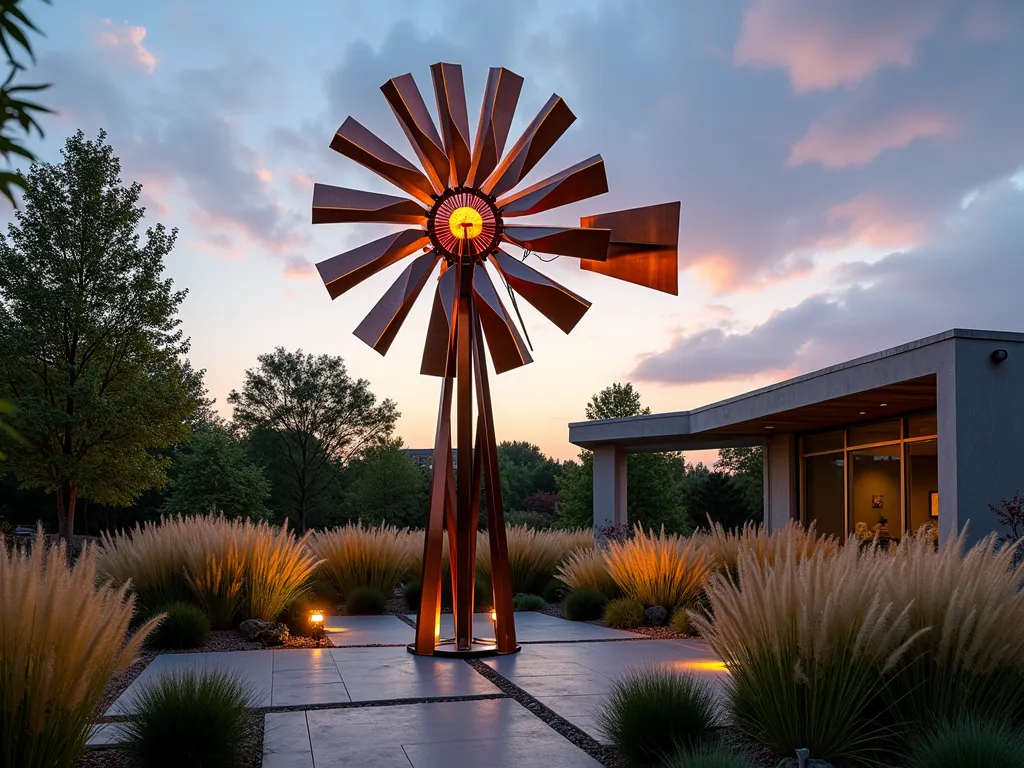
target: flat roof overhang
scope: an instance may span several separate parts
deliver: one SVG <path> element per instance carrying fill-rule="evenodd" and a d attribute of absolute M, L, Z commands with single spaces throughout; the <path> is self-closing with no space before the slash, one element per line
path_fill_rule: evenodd
<path fill-rule="evenodd" d="M 589 449 L 611 444 L 630 452 L 693 450 L 756 445 L 773 434 L 824 430 L 937 408 L 937 373 L 952 364 L 956 338 L 1024 342 L 1024 334 L 1017 333 L 955 329 L 801 376 L 693 410 L 569 424 L 569 440 L 575 445 Z"/>

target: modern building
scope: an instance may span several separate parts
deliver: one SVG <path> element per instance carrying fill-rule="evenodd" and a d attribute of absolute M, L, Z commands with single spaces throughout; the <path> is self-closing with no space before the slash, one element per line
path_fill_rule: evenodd
<path fill-rule="evenodd" d="M 998 528 L 990 506 L 1024 488 L 1024 333 L 955 329 L 688 411 L 569 424 L 569 441 L 594 452 L 594 525 L 626 522 L 626 455 L 635 452 L 679 451 L 763 445 L 765 522 L 771 530 L 794 518 L 842 538 L 870 536 L 883 521 L 893 540 L 936 521 L 940 540 L 948 540 L 968 524 L 971 541 Z"/>
<path fill-rule="evenodd" d="M 406 448 L 404 449 L 414 464 L 418 467 L 423 468 L 432 469 L 433 465 L 433 448 L 419 449 Z M 457 459 L 457 448 L 452 448 L 452 454 L 453 468 L 457 468 L 458 464 Z"/>

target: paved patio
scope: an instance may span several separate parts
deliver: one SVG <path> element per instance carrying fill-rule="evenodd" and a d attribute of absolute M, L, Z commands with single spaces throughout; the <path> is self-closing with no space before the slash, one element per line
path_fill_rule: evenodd
<path fill-rule="evenodd" d="M 456 765 L 516 766 L 520 768 L 595 766 L 597 762 L 495 686 L 465 661 L 413 656 L 403 646 L 412 640 L 413 629 L 398 617 L 327 617 L 327 638 L 337 647 L 162 655 L 157 657 L 108 709 L 107 716 L 122 715 L 142 685 L 173 669 L 214 668 L 237 671 L 258 693 L 257 708 L 328 707 L 323 709 L 269 712 L 265 715 L 264 768 L 332 768 L 346 766 L 419 768 Z M 491 669 L 593 737 L 599 738 L 594 717 L 616 677 L 638 664 L 656 664 L 693 672 L 721 685 L 728 673 L 703 642 L 692 640 L 651 640 L 639 635 L 533 613 L 516 614 L 517 633 L 524 646 L 520 654 L 484 660 Z M 93 746 L 116 743 L 121 738 L 116 724 L 99 725 L 89 742 Z M 484 613 L 473 617 L 477 636 L 490 636 L 490 620 Z M 450 615 L 442 619 L 442 635 L 451 635 Z"/>

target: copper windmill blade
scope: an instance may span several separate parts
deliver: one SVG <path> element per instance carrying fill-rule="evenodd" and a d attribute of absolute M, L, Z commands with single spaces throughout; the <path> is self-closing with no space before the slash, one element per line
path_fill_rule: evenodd
<path fill-rule="evenodd" d="M 411 262 L 355 330 L 353 334 L 382 355 L 386 354 L 416 300 L 441 257 L 436 251 L 430 251 Z"/>
<path fill-rule="evenodd" d="M 473 154 L 467 182 L 470 186 L 479 186 L 493 171 L 502 157 L 505 145 L 523 84 L 523 78 L 504 68 L 491 68 L 489 71 L 475 139 L 473 145 Z"/>
<path fill-rule="evenodd" d="M 558 173 L 504 199 L 497 201 L 503 217 L 514 217 L 535 214 L 593 197 L 608 192 L 608 185 L 603 160 L 600 155 L 596 155 Z"/>
<path fill-rule="evenodd" d="M 495 370 L 499 374 L 532 362 L 532 358 L 513 321 L 506 311 L 485 269 L 475 269 L 473 277 L 474 302 L 476 306 Z"/>
<path fill-rule="evenodd" d="M 403 129 L 433 186 L 433 192 L 439 193 L 448 186 L 449 162 L 436 128 L 420 92 L 411 73 L 390 80 L 380 88 Z"/>
<path fill-rule="evenodd" d="M 453 377 L 456 371 L 456 327 L 457 269 L 451 268 L 444 271 L 438 281 L 427 329 L 427 333 L 421 365 L 421 374 L 443 377 Z"/>
<path fill-rule="evenodd" d="M 678 296 L 678 245 L 680 201 L 580 218 L 582 226 L 610 228 L 611 236 L 607 259 L 603 262 L 581 262 L 580 268 Z"/>
<path fill-rule="evenodd" d="M 394 223 L 420 225 L 425 226 L 427 222 L 426 211 L 419 203 L 406 198 L 351 189 L 316 183 L 313 190 L 312 224 L 331 223 Z"/>
<path fill-rule="evenodd" d="M 381 176 L 429 206 L 433 204 L 434 188 L 430 180 L 408 160 L 350 116 L 337 131 L 330 144 L 331 148 Z"/>
<path fill-rule="evenodd" d="M 563 286 L 505 252 L 498 250 L 492 257 L 492 262 L 510 286 L 514 290 L 565 333 L 570 333 L 592 304 Z"/>
<path fill-rule="evenodd" d="M 575 117 L 563 100 L 558 95 L 552 95 L 549 100 L 527 128 L 509 153 L 481 186 L 483 191 L 496 197 L 500 196 L 520 183 L 527 174 L 553 145 L 575 120 Z"/>
<path fill-rule="evenodd" d="M 456 64 L 438 63 L 431 66 L 431 70 L 444 148 L 449 161 L 449 178 L 452 186 L 460 186 L 464 184 L 469 173 L 471 163 L 469 126 L 466 99 L 461 66 Z"/>
<path fill-rule="evenodd" d="M 332 299 L 336 298 L 359 283 L 428 244 L 429 240 L 425 231 L 417 229 L 408 229 L 384 237 L 339 255 L 318 263 L 316 267 Z"/>
<path fill-rule="evenodd" d="M 520 226 L 505 226 L 503 234 L 504 239 L 525 249 L 536 252 L 566 256 L 583 259 L 602 261 L 607 257 L 611 230 L 598 228 L 575 228 Z"/>

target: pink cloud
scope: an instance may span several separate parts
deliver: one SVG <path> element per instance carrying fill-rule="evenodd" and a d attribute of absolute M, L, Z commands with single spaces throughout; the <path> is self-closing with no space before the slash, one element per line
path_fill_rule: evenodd
<path fill-rule="evenodd" d="M 301 257 L 290 257 L 286 259 L 286 264 L 284 270 L 284 278 L 289 281 L 294 280 L 307 280 L 312 279 L 316 276 L 316 272 L 312 264 L 307 260 Z"/>
<path fill-rule="evenodd" d="M 213 233 L 208 236 L 205 240 L 195 240 L 187 242 L 189 246 L 202 251 L 212 252 L 218 257 L 233 261 L 243 259 L 243 254 L 242 250 L 234 246 L 233 242 L 226 236 Z"/>
<path fill-rule="evenodd" d="M 272 173 L 269 169 L 263 168 L 258 168 L 255 172 L 258 179 L 265 184 L 268 184 L 272 182 L 274 178 Z"/>
<path fill-rule="evenodd" d="M 847 223 L 850 240 L 854 242 L 868 247 L 880 249 L 896 249 L 911 246 L 919 242 L 923 235 L 923 226 L 921 222 L 912 221 L 893 214 L 890 206 L 880 196 L 869 194 L 861 194 L 851 200 L 831 207 L 827 213 L 827 218 L 830 223 Z M 839 242 L 833 239 L 822 243 L 825 247 L 849 245 L 849 242 Z"/>
<path fill-rule="evenodd" d="M 288 181 L 292 190 L 297 193 L 311 193 L 315 181 L 302 169 L 299 169 L 290 175 Z"/>
<path fill-rule="evenodd" d="M 827 168 L 839 168 L 867 164 L 886 150 L 906 147 L 917 139 L 944 138 L 955 134 L 955 127 L 951 121 L 939 115 L 924 113 L 907 113 L 865 125 L 857 121 L 845 121 L 835 118 L 814 123 L 805 135 L 792 146 L 787 165 L 793 167 L 816 162 Z"/>
<path fill-rule="evenodd" d="M 109 19 L 105 19 L 102 26 L 94 35 L 94 42 L 99 48 L 111 52 L 119 65 L 140 69 L 150 74 L 155 70 L 158 61 L 155 55 L 144 46 L 143 42 L 147 33 L 146 28 L 141 26 L 132 26 L 125 23 L 116 25 Z"/>
<path fill-rule="evenodd" d="M 752 0 L 743 21 L 740 38 L 734 50 L 734 60 L 737 64 L 762 68 L 780 68 L 786 70 L 794 91 L 826 90 L 842 85 L 853 85 L 886 66 L 912 67 L 917 43 L 931 33 L 942 10 L 942 3 L 932 0 L 902 0 L 898 3 L 878 0 Z"/>
<path fill-rule="evenodd" d="M 803 277 L 809 274 L 813 268 L 813 262 L 808 258 L 797 255 L 787 257 L 767 270 L 751 271 L 748 266 L 731 254 L 719 251 L 715 251 L 696 255 L 689 260 L 689 267 L 695 271 L 698 278 L 708 284 L 716 296 L 738 292 L 754 292 L 767 287 Z"/>

